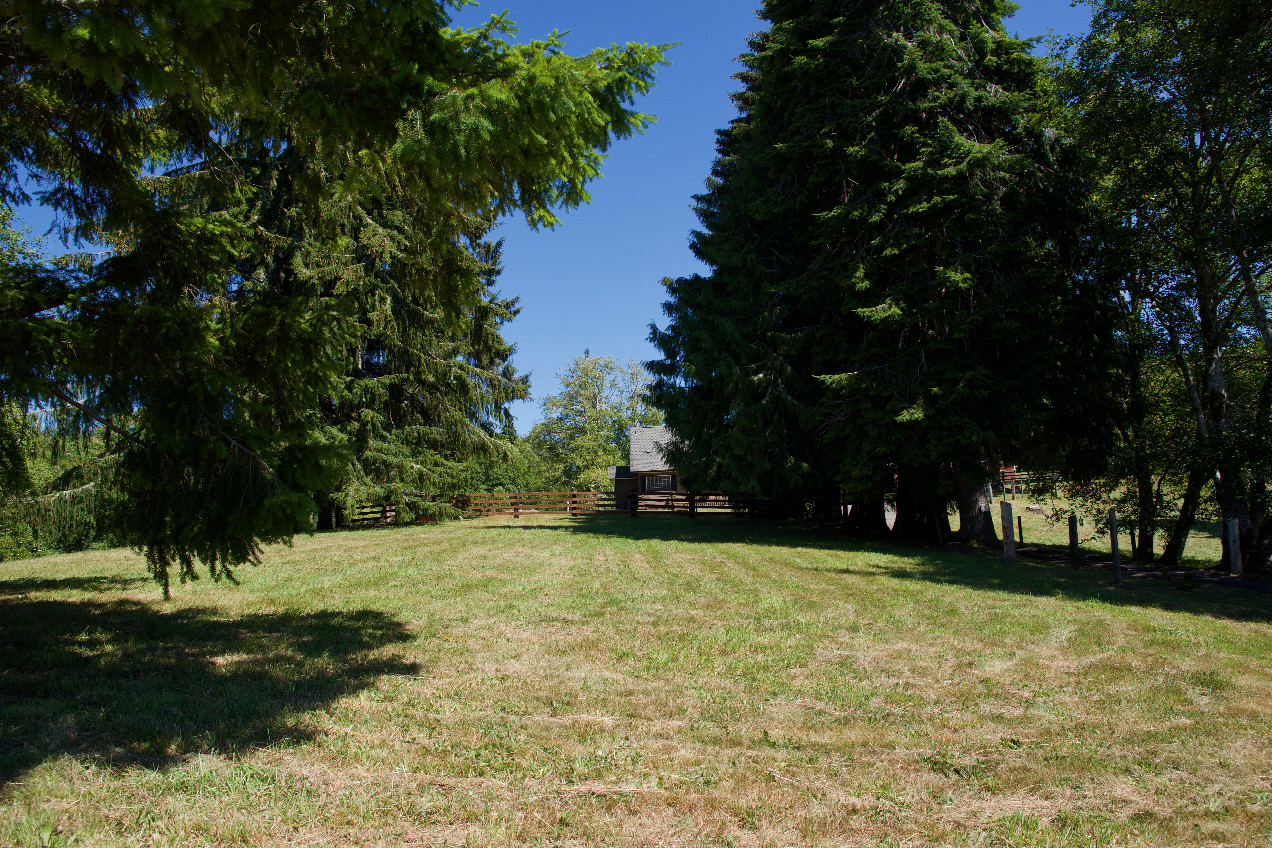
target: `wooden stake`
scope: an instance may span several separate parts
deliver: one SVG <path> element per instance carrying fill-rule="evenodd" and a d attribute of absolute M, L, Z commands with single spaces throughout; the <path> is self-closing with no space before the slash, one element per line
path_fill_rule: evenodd
<path fill-rule="evenodd" d="M 1005 562 L 1016 563 L 1016 539 L 1012 531 L 1013 524 L 1012 503 L 1005 498 L 1001 502 L 1001 512 Z"/>
<path fill-rule="evenodd" d="M 1119 587 L 1122 586 L 1123 579 L 1119 548 L 1118 528 L 1116 511 L 1112 509 L 1109 512 L 1109 521 L 1111 544 L 1112 556 L 1115 574 L 1115 585 Z"/>
<path fill-rule="evenodd" d="M 1022 516 L 1017 516 L 1016 518 L 1018 538 L 1018 543 L 1022 546 L 1024 545 Z"/>
<path fill-rule="evenodd" d="M 1237 519 L 1229 519 L 1226 523 L 1228 542 L 1228 555 L 1231 576 L 1240 576 L 1243 572 L 1239 523 Z"/>
<path fill-rule="evenodd" d="M 1078 534 L 1078 519 L 1076 515 L 1071 515 L 1068 520 L 1069 534 L 1069 550 L 1070 560 L 1078 560 L 1079 541 Z"/>

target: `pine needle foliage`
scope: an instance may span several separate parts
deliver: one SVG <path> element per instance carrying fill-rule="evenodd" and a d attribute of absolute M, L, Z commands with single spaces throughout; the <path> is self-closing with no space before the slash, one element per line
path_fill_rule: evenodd
<path fill-rule="evenodd" d="M 500 269 L 501 242 L 479 242 L 470 248 L 484 268 L 481 300 L 458 316 L 447 317 L 436 299 L 391 277 L 392 267 L 375 267 L 382 284 L 359 290 L 357 323 L 361 332 L 345 356 L 350 365 L 334 394 L 324 404 L 324 418 L 354 454 L 354 462 L 334 498 L 346 509 L 362 504 L 394 504 L 399 521 L 411 516 L 450 517 L 449 503 L 465 484 L 473 460 L 508 456 L 508 448 L 498 435 L 514 427 L 507 403 L 529 398 L 529 378 L 517 374 L 510 361 L 514 348 L 501 337 L 500 326 L 518 313 L 517 300 L 500 298 L 494 288 Z"/>
<path fill-rule="evenodd" d="M 876 498 L 895 481 L 899 533 L 936 540 L 949 534 L 944 511 L 956 488 L 971 498 L 992 462 L 1053 430 L 1073 412 L 1074 376 L 1098 373 L 1092 351 L 1108 350 L 1112 330 L 1102 316 L 1109 294 L 1076 277 L 1080 193 L 1064 142 L 1043 122 L 1042 66 L 1001 24 L 1015 6 L 998 0 L 769 0 L 761 12 L 771 29 L 754 37 L 739 76 L 738 117 L 719 136 L 717 161 L 696 209 L 703 228 L 693 238 L 694 251 L 712 270 L 708 276 L 668 280 L 667 327 L 650 335 L 661 352 L 653 395 L 680 439 L 673 462 L 690 484 L 743 496 L 781 497 L 845 486 L 858 504 Z"/>
<path fill-rule="evenodd" d="M 501 343 L 457 347 L 454 339 L 484 332 L 512 307 L 491 297 L 485 283 L 488 264 L 474 247 L 497 215 L 520 210 L 533 224 L 554 224 L 554 210 L 583 203 L 610 142 L 640 131 L 650 120 L 631 106 L 650 87 L 662 49 L 633 43 L 569 57 L 559 38 L 510 45 L 511 22 L 500 15 L 475 28 L 452 28 L 443 2 L 273 4 L 240 0 L 87 4 L 17 0 L 0 16 L 0 41 L 11 60 L 0 71 L 0 98 L 11 105 L 0 118 L 0 200 L 38 200 L 56 211 L 63 237 L 106 245 L 107 253 L 52 262 L 27 257 L 5 262 L 0 293 L 0 396 L 74 411 L 112 437 L 112 523 L 124 541 L 144 550 L 152 572 L 167 587 L 171 570 L 192 579 L 200 560 L 215 577 L 257 558 L 262 543 L 285 540 L 311 525 L 315 492 L 332 492 L 350 477 L 351 435 L 323 415 L 346 403 L 355 355 L 392 320 L 399 335 L 416 307 L 429 313 L 417 332 L 434 334 L 427 349 L 448 362 L 431 371 L 434 386 L 407 390 L 425 396 L 445 384 L 477 427 L 514 388 L 497 365 L 498 378 L 442 376 L 474 356 L 489 365 Z M 453 418 L 419 416 L 400 422 L 425 442 L 463 432 Z M 430 378 L 421 360 L 400 364 L 403 380 Z M 385 464 L 372 472 L 364 450 L 354 478 L 383 479 Z"/>

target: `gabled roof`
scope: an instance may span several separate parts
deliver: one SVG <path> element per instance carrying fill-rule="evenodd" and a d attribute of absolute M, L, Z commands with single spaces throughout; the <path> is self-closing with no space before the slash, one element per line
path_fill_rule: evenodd
<path fill-rule="evenodd" d="M 672 434 L 667 427 L 637 427 L 630 428 L 630 467 L 633 472 L 642 471 L 667 471 L 672 470 L 663 454 L 662 448 L 672 440 Z"/>

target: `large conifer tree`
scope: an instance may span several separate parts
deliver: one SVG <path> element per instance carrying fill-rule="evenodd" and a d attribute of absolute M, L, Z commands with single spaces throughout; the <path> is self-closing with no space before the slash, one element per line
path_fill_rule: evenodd
<path fill-rule="evenodd" d="M 663 353 L 654 395 L 681 441 L 675 460 L 688 482 L 740 494 L 773 496 L 829 484 L 846 486 L 877 528 L 880 489 L 896 484 L 897 534 L 934 539 L 947 538 L 946 503 L 957 496 L 965 538 L 992 539 L 983 497 L 986 470 L 1001 456 L 1062 427 L 1057 402 L 1072 416 L 1071 374 L 1093 372 L 1076 357 L 1109 348 L 1108 326 L 1081 316 L 1103 314 L 1101 291 L 1072 282 L 1074 199 L 1060 144 L 1039 120 L 1039 62 L 1004 31 L 1000 18 L 1013 7 L 998 0 L 769 0 L 762 13 L 772 27 L 752 41 L 736 99 L 742 114 L 720 135 L 719 158 L 697 210 L 704 229 L 694 235 L 694 250 L 712 269 L 710 276 L 669 281 L 668 328 L 652 337 Z"/>
<path fill-rule="evenodd" d="M 137 1 L 110 4 L 17 0 L 0 17 L 0 41 L 8 61 L 0 68 L 0 202 L 29 199 L 29 189 L 58 214 L 67 236 L 107 245 L 109 254 L 64 264 L 25 259 L 0 266 L 0 397 L 71 409 L 84 425 L 111 431 L 115 453 L 99 482 L 113 491 L 119 539 L 145 550 L 152 571 L 166 586 L 171 567 L 193 577 L 197 559 L 216 572 L 257 557 L 262 542 L 288 538 L 309 523 L 315 491 L 327 490 L 347 472 L 349 453 L 322 418 L 322 403 L 338 394 L 362 335 L 358 318 L 391 278 L 420 303 L 436 304 L 440 327 L 453 328 L 476 310 L 491 308 L 482 283 L 483 264 L 469 247 L 497 216 L 516 210 L 535 223 L 552 223 L 555 209 L 583 203 L 610 141 L 642 129 L 647 119 L 630 106 L 651 84 L 660 49 L 636 44 L 568 57 L 557 39 L 510 45 L 511 24 L 501 17 L 471 29 L 449 28 L 449 2 L 316 2 L 289 6 L 237 0 Z"/>
<path fill-rule="evenodd" d="M 333 440 L 348 446 L 352 459 L 346 476 L 330 495 L 331 505 L 396 504 L 399 519 L 411 514 L 443 515 L 474 460 L 507 454 L 507 446 L 496 436 L 513 428 L 508 402 L 529 398 L 529 378 L 517 373 L 510 362 L 514 347 L 503 339 L 500 327 L 518 314 L 517 300 L 501 298 L 496 290 L 502 243 L 483 241 L 469 246 L 484 268 L 479 300 L 455 314 L 449 314 L 433 292 L 396 277 L 392 267 L 380 267 L 369 250 L 366 258 L 380 285 L 357 290 L 357 338 L 341 359 L 349 368 L 330 397 L 323 401 L 323 418 L 333 430 Z"/>

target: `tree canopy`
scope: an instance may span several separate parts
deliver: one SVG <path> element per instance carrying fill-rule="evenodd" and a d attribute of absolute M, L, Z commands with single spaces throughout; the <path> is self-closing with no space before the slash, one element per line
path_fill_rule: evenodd
<path fill-rule="evenodd" d="M 740 75 L 739 117 L 719 133 L 717 161 L 696 210 L 703 229 L 693 235 L 693 250 L 711 269 L 710 275 L 668 281 L 667 328 L 650 336 L 664 357 L 650 366 L 657 377 L 652 395 L 679 439 L 671 459 L 689 485 L 745 496 L 777 497 L 843 486 L 882 523 L 882 490 L 896 486 L 897 534 L 937 540 L 950 535 L 944 509 L 952 496 L 961 503 L 963 534 L 991 539 L 982 496 L 988 468 L 1008 453 L 1026 450 L 1045 431 L 1064 431 L 1098 395 L 1099 354 L 1112 348 L 1107 292 L 1079 274 L 1076 228 L 1083 214 L 1064 143 L 1045 123 L 1041 63 L 1001 26 L 1008 3 L 880 0 L 853 5 L 768 0 L 761 12 L 771 29 L 753 38 Z"/>
<path fill-rule="evenodd" d="M 1163 557 L 1177 563 L 1205 486 L 1212 486 L 1221 518 L 1238 521 L 1247 566 L 1264 562 L 1272 537 L 1266 457 L 1272 455 L 1272 340 L 1267 309 L 1272 295 L 1272 225 L 1267 214 L 1272 158 L 1272 10 L 1256 0 L 1097 0 L 1090 33 L 1067 44 L 1071 55 L 1060 70 L 1061 89 L 1073 109 L 1075 134 L 1101 176 L 1093 196 L 1105 224 L 1098 252 L 1101 269 L 1124 293 L 1148 370 L 1175 372 L 1170 394 L 1184 399 L 1193 424 L 1164 462 L 1147 454 L 1156 426 L 1146 424 L 1126 442 L 1135 469 L 1128 477 L 1139 495 L 1141 529 L 1164 524 L 1172 531 Z M 1178 517 L 1172 524 L 1153 507 L 1153 473 L 1183 480 Z M 1164 403 L 1141 403 L 1136 418 L 1145 422 L 1161 418 Z M 1131 382 L 1140 394 L 1142 368 Z M 1152 550 L 1150 534 L 1140 546 Z"/>
<path fill-rule="evenodd" d="M 646 396 L 649 378 L 642 366 L 633 359 L 621 364 L 608 356 L 593 356 L 586 350 L 560 374 L 561 391 L 542 400 L 544 419 L 534 427 L 527 440 L 556 478 L 554 485 L 572 489 L 603 490 L 609 488 L 608 467 L 628 464 L 631 432 L 633 426 L 655 426 L 662 423 L 662 413 L 648 403 Z"/>
<path fill-rule="evenodd" d="M 173 564 L 187 578 L 201 559 L 215 576 L 256 557 L 262 542 L 287 538 L 309 524 L 314 492 L 330 491 L 348 476 L 351 436 L 322 418 L 347 388 L 353 357 L 366 352 L 365 321 L 394 313 L 376 304 L 427 310 L 434 338 L 485 332 L 512 308 L 489 295 L 489 260 L 478 246 L 496 216 L 516 210 L 535 224 L 552 224 L 555 210 L 583 203 L 611 140 L 640 131 L 649 119 L 631 106 L 650 87 L 662 49 L 633 43 L 569 57 L 557 37 L 513 45 L 512 24 L 501 15 L 475 28 L 450 28 L 447 3 L 311 3 L 280 12 L 267 4 L 209 0 L 186 3 L 67 4 L 42 0 L 18 0 L 0 22 L 0 38 L 12 59 L 0 72 L 0 97 L 13 106 L 0 115 L 0 201 L 38 200 L 56 211 L 63 235 L 108 246 L 107 254 L 53 262 L 26 257 L 5 260 L 0 297 L 0 395 L 74 411 L 75 425 L 109 432 L 113 460 L 99 468 L 95 483 L 116 491 L 121 540 L 145 550 L 152 572 L 166 584 Z M 468 366 L 469 394 L 450 403 L 476 425 L 519 389 L 498 364 L 500 343 L 457 349 L 440 340 L 432 352 Z"/>

